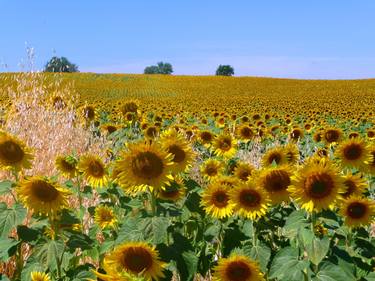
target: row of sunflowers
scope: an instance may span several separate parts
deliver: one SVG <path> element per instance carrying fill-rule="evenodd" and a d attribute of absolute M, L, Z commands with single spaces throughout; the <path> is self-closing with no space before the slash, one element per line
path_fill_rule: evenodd
<path fill-rule="evenodd" d="M 220 104 L 212 110 L 173 112 L 173 108 L 153 108 L 141 99 L 125 98 L 116 111 L 103 105 L 83 103 L 77 106 L 75 126 L 82 126 L 94 136 L 105 140 L 107 144 L 104 155 L 74 152 L 54 158 L 55 174 L 50 176 L 32 174 L 33 167 L 38 160 L 33 149 L 17 136 L 3 130 L 0 134 L 0 166 L 7 176 L 0 184 L 0 271 L 0 280 L 26 280 L 39 281 L 62 280 L 104 280 L 109 281 L 148 280 L 184 280 L 249 281 L 265 280 L 288 281 L 375 280 L 375 230 L 374 226 L 375 206 L 374 200 L 375 178 L 375 133 L 372 114 L 357 112 L 354 119 L 334 111 L 321 115 L 313 109 L 299 109 L 293 112 L 280 108 L 281 100 L 274 110 L 261 112 L 262 105 L 257 104 L 255 111 L 240 110 L 220 111 Z M 65 96 L 51 95 L 50 109 L 63 112 L 69 103 Z"/>

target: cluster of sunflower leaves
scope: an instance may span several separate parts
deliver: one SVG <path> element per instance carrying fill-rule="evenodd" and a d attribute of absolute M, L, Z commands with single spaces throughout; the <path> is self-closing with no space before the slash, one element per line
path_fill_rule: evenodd
<path fill-rule="evenodd" d="M 292 281 L 375 280 L 374 265 L 375 249 L 373 227 L 374 204 L 373 199 L 374 179 L 371 167 L 375 161 L 373 139 L 365 137 L 368 124 L 359 129 L 358 136 L 349 139 L 345 134 L 346 130 L 331 128 L 324 130 L 317 128 L 301 129 L 297 138 L 288 131 L 260 136 L 248 121 L 240 120 L 236 132 L 229 132 L 211 116 L 207 124 L 193 128 L 177 128 L 170 119 L 155 127 L 151 134 L 134 121 L 105 133 L 99 125 L 94 134 L 104 134 L 113 144 L 105 160 L 93 155 L 61 155 L 55 160 L 59 174 L 54 177 L 24 176 L 24 172 L 37 160 L 22 141 L 3 131 L 0 135 L 0 165 L 11 174 L 10 179 L 0 182 L 0 195 L 7 199 L 0 203 L 0 280 L 27 280 L 38 281 L 61 280 L 177 280 L 188 281 L 200 277 L 220 281 L 246 281 L 269 280 Z M 238 156 L 258 149 L 261 157 L 257 167 Z M 272 145 L 277 138 L 279 145 Z"/>

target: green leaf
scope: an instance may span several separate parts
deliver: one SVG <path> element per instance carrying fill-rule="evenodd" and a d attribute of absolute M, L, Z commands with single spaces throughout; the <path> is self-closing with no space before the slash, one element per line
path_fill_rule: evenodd
<path fill-rule="evenodd" d="M 37 248 L 37 254 L 36 254 L 39 261 L 42 265 L 51 269 L 51 270 L 56 269 L 57 261 L 57 260 L 61 260 L 65 247 L 64 242 L 60 241 L 51 240 L 46 243 L 42 245 L 38 250 Z"/>
<path fill-rule="evenodd" d="M 17 246 L 19 242 L 13 239 L 5 238 L 0 240 L 0 261 L 6 262 L 4 261 L 6 261 L 12 256 L 15 254 L 17 247 Z"/>
<path fill-rule="evenodd" d="M 44 272 L 45 270 L 41 264 L 36 260 L 35 261 L 35 257 L 31 257 L 29 258 L 28 258 L 27 262 L 22 270 L 21 275 L 21 281 L 30 281 L 31 279 L 31 272 L 35 271 L 39 271 Z"/>
<path fill-rule="evenodd" d="M 305 211 L 303 210 L 296 210 L 290 214 L 286 220 L 283 230 L 285 236 L 290 239 L 296 238 L 299 231 L 299 230 L 308 226 L 308 223 L 305 217 Z"/>
<path fill-rule="evenodd" d="M 271 249 L 264 244 L 259 241 L 258 242 L 257 246 L 253 246 L 249 243 L 246 244 L 243 249 L 244 253 L 248 256 L 254 260 L 258 261 L 260 265 L 262 271 L 265 272 L 267 271 L 267 266 L 269 262 L 271 254 Z"/>
<path fill-rule="evenodd" d="M 119 244 L 125 241 L 140 241 L 144 240 L 144 234 L 142 230 L 139 226 L 142 222 L 143 219 L 139 217 L 130 217 L 132 216 L 124 218 L 126 219 L 124 223 L 119 230 L 118 235 L 116 242 L 116 244 Z"/>
<path fill-rule="evenodd" d="M 187 270 L 187 274 L 183 280 L 193 280 L 197 271 L 198 265 L 198 258 L 196 254 L 192 251 L 182 252 L 182 257 L 185 263 Z"/>
<path fill-rule="evenodd" d="M 88 236 L 84 234 L 79 233 L 80 234 L 72 234 L 66 244 L 73 253 L 75 249 L 80 248 L 81 250 L 85 250 L 92 249 L 94 245 L 94 241 Z"/>
<path fill-rule="evenodd" d="M 312 280 L 313 281 L 336 281 L 341 280 L 350 281 L 354 281 L 357 279 L 352 275 L 348 274 L 348 272 L 346 272 L 340 267 L 333 264 L 329 262 L 324 262 L 320 268 L 318 273 L 317 274 Z"/>
<path fill-rule="evenodd" d="M 26 242 L 30 242 L 34 241 L 38 239 L 40 233 L 36 230 L 28 227 L 24 225 L 18 225 L 17 228 L 17 233 L 20 239 Z"/>
<path fill-rule="evenodd" d="M 168 236 L 167 230 L 170 224 L 170 220 L 168 218 L 164 217 L 154 217 L 150 218 L 144 219 L 143 232 L 145 235 L 146 239 L 151 238 L 153 243 L 156 244 L 165 243 L 167 240 L 167 234 Z"/>
<path fill-rule="evenodd" d="M 371 272 L 371 273 L 367 275 L 365 279 L 368 281 L 375 281 L 375 272 Z"/>
<path fill-rule="evenodd" d="M 306 245 L 306 249 L 308 256 L 309 259 L 313 264 L 318 265 L 324 258 L 329 250 L 330 242 L 329 238 L 325 237 L 323 239 L 315 238 L 314 238 L 310 244 Z"/>
<path fill-rule="evenodd" d="M 306 272 L 309 266 L 309 262 L 304 260 L 300 260 L 298 254 L 298 249 L 288 247 L 282 249 L 277 253 L 272 262 L 269 275 L 269 279 L 277 278 L 277 280 L 286 281 L 299 281 L 304 280 L 304 272 Z"/>
<path fill-rule="evenodd" d="M 15 204 L 9 209 L 5 203 L 0 203 L 0 239 L 8 237 L 9 233 L 16 225 L 21 224 L 26 216 L 26 210 L 23 206 L 19 204 Z"/>
<path fill-rule="evenodd" d="M 10 180 L 7 180 L 0 182 L 0 195 L 2 195 L 9 194 L 12 190 L 12 188 L 13 182 L 9 181 Z"/>

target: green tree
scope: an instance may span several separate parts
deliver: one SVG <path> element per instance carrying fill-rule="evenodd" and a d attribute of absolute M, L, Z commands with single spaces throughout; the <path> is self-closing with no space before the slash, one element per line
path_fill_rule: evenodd
<path fill-rule="evenodd" d="M 144 69 L 144 74 L 165 74 L 169 75 L 173 73 L 173 69 L 171 64 L 170 63 L 158 62 L 157 65 L 155 65 L 149 66 Z"/>
<path fill-rule="evenodd" d="M 78 66 L 72 63 L 65 57 L 58 57 L 54 56 L 49 60 L 45 66 L 45 67 L 44 71 L 47 72 L 78 72 Z"/>
<path fill-rule="evenodd" d="M 228 65 L 219 65 L 216 71 L 216 75 L 225 76 L 230 76 L 234 75 L 234 68 L 232 66 Z"/>

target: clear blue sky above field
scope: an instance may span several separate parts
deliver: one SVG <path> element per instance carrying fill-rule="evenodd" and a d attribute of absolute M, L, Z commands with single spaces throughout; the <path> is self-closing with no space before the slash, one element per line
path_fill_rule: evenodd
<path fill-rule="evenodd" d="M 307 78 L 362 78 L 375 77 L 375 1 L 333 0 L 299 1 L 286 0 L 262 1 L 238 0 L 134 0 L 130 1 L 110 0 L 95 1 L 73 0 L 50 1 L 36 0 L 0 0 L 0 62 L 8 68 L 0 67 L 0 71 L 15 71 L 20 70 L 19 64 L 26 55 L 25 42 L 36 50 L 35 64 L 39 70 L 52 55 L 65 56 L 79 66 L 80 71 L 101 72 L 142 73 L 145 66 L 161 61 L 166 61 L 172 64 L 176 74 L 213 74 L 218 64 L 232 64 L 237 75 Z"/>

